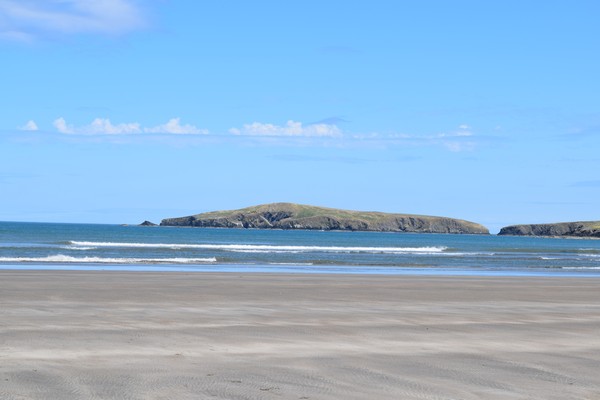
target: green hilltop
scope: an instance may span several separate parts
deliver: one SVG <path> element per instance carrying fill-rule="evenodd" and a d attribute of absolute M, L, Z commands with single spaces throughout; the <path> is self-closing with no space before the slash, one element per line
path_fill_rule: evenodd
<path fill-rule="evenodd" d="M 407 232 L 440 233 L 459 233 L 486 234 L 490 232 L 483 226 L 473 222 L 451 218 L 419 215 L 345 210 L 290 203 L 274 203 L 254 206 L 236 210 L 215 211 L 184 217 L 163 219 L 160 226 L 169 226 L 215 227 L 230 228 L 337 230 L 364 231 Z"/>

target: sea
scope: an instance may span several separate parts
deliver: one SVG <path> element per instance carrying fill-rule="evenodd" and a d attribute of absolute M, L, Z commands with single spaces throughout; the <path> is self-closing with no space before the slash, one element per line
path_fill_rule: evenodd
<path fill-rule="evenodd" d="M 160 227 L 87 224 L 0 222 L 0 269 L 25 270 L 87 270 L 216 272 L 364 274 L 397 275 L 554 276 L 600 277 L 600 240 L 484 235 L 431 234 L 298 230 L 272 230 Z"/>

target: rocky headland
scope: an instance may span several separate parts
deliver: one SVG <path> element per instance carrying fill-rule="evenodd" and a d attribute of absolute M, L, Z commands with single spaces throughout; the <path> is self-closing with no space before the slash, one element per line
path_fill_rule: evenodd
<path fill-rule="evenodd" d="M 457 219 L 443 217 L 373 212 L 352 211 L 288 203 L 273 203 L 234 210 L 209 212 L 190 216 L 162 219 L 160 226 L 174 226 L 228 228 L 285 229 L 372 231 L 397 232 L 439 233 L 476 234 L 489 234 L 488 229 L 481 225 L 473 222 Z"/>
<path fill-rule="evenodd" d="M 600 221 L 582 221 L 578 222 L 572 222 L 556 223 L 540 224 L 514 225 L 505 227 L 500 230 L 499 235 L 513 235 L 536 236 L 563 237 L 587 237 L 600 238 Z"/>

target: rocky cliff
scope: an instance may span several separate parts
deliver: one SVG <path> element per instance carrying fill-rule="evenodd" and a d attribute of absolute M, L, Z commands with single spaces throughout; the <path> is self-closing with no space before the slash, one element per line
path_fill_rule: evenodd
<path fill-rule="evenodd" d="M 600 238 L 600 221 L 583 221 L 579 222 L 571 222 L 559 223 L 541 224 L 519 225 L 508 226 L 501 229 L 498 235 L 516 235 L 539 236 L 589 237 L 595 237 Z"/>
<path fill-rule="evenodd" d="M 218 211 L 183 217 L 163 219 L 160 226 L 181 226 L 204 227 L 276 229 L 344 230 L 357 231 L 415 232 L 430 233 L 450 233 L 489 234 L 488 230 L 483 226 L 472 222 L 456 219 L 441 217 L 371 212 L 351 211 L 287 203 L 275 203 L 228 211 Z"/>

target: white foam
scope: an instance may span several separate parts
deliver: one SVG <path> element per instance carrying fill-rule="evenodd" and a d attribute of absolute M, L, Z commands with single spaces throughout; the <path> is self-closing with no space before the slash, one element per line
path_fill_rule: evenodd
<path fill-rule="evenodd" d="M 30 262 L 53 263 L 97 263 L 120 264 L 179 264 L 202 263 L 211 263 L 216 262 L 216 258 L 212 257 L 213 258 L 115 258 L 93 257 L 74 257 L 60 254 L 43 257 L 0 257 L 0 262 Z"/>
<path fill-rule="evenodd" d="M 257 253 L 282 254 L 293 254 L 302 253 L 302 251 L 280 250 L 271 250 L 251 249 L 234 249 L 228 251 L 239 253 Z"/>
<path fill-rule="evenodd" d="M 580 256 L 588 258 L 597 259 L 595 258 L 600 258 L 600 254 L 580 254 Z"/>
<path fill-rule="evenodd" d="M 315 264 L 311 263 L 269 263 L 269 265 L 289 266 L 312 266 Z"/>
<path fill-rule="evenodd" d="M 406 253 L 440 253 L 447 249 L 447 247 L 441 246 L 411 247 L 354 247 L 332 246 L 303 246 L 269 245 L 235 244 L 178 244 L 156 243 L 141 243 L 107 242 L 69 241 L 69 243 L 74 246 L 97 247 L 162 248 L 177 249 L 205 249 L 220 250 L 240 252 L 353 252 L 401 254 Z"/>

